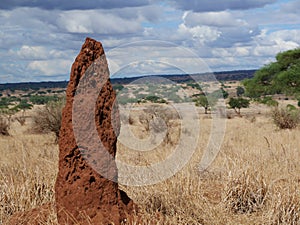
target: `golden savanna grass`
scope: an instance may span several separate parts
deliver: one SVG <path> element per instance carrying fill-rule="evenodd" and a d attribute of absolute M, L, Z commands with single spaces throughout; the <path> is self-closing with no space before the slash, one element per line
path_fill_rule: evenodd
<path fill-rule="evenodd" d="M 140 207 L 139 213 L 129 224 L 277 224 L 300 224 L 300 193 L 299 189 L 300 177 L 300 147 L 299 140 L 300 132 L 299 128 L 291 130 L 280 130 L 275 127 L 266 108 L 253 108 L 241 111 L 246 115 L 241 118 L 235 117 L 226 121 L 226 130 L 223 142 L 218 156 L 208 169 L 200 172 L 198 168 L 203 152 L 207 145 L 210 136 L 212 119 L 199 108 L 199 118 L 195 117 L 189 119 L 200 124 L 199 140 L 191 159 L 187 165 L 172 177 L 156 184 L 145 186 L 130 186 L 120 185 L 127 193 Z M 27 131 L 31 123 L 21 127 L 17 122 L 13 122 L 10 132 L 12 135 L 8 137 L 0 137 L 0 151 L 1 155 L 0 164 L 0 224 L 4 223 L 14 213 L 31 209 L 48 202 L 54 203 L 54 184 L 57 171 L 58 147 L 55 143 L 55 135 L 47 134 L 31 134 Z M 159 128 L 168 135 L 153 151 L 141 152 L 133 151 L 120 139 L 118 143 L 117 159 L 123 162 L 141 166 L 149 166 L 153 163 L 163 160 L 172 152 L 180 136 L 180 119 L 176 118 L 169 119 L 168 124 L 174 128 L 169 130 L 165 127 Z M 132 133 L 140 139 L 149 137 L 151 129 L 141 122 L 146 120 L 142 110 L 135 110 L 129 113 L 131 118 L 127 122 Z M 50 213 L 48 221 L 42 224 L 57 224 L 54 207 Z M 120 179 L 126 175 L 126 171 L 120 171 Z M 154 137 L 153 142 L 157 141 Z M 186 130 L 181 132 L 190 132 Z"/>

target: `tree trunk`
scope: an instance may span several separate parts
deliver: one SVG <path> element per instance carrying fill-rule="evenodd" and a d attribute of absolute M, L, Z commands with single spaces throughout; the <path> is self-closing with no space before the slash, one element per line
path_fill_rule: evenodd
<path fill-rule="evenodd" d="M 235 111 L 238 116 L 241 117 L 240 110 L 240 108 L 236 109 L 238 108 L 234 108 Z"/>

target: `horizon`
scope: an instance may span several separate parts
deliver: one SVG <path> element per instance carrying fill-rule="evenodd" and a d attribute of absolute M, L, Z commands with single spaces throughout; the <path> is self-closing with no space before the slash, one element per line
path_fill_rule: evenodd
<path fill-rule="evenodd" d="M 212 74 L 225 73 L 244 72 L 256 71 L 259 69 L 248 69 L 246 70 L 238 70 L 222 71 L 206 72 L 202 73 L 186 74 L 157 74 L 139 75 L 133 75 L 129 77 L 123 76 L 125 77 L 110 77 L 111 80 L 124 79 L 130 79 L 146 77 L 155 76 L 157 77 L 162 76 L 185 76 L 202 75 L 209 74 L 214 73 Z M 51 80 L 32 81 L 16 82 L 6 83 L 2 83 L 0 80 L 0 85 L 20 84 L 29 83 L 49 83 L 54 82 L 52 83 L 59 82 L 69 82 L 69 78 L 68 80 L 55 80 L 57 81 Z"/>

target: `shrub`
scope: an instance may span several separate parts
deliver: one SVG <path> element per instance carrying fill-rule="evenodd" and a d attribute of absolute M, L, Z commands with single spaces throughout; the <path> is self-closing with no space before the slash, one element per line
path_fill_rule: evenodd
<path fill-rule="evenodd" d="M 26 122 L 26 117 L 25 116 L 21 116 L 19 117 L 15 117 L 16 121 L 18 121 L 21 126 L 24 126 Z"/>
<path fill-rule="evenodd" d="M 236 177 L 231 177 L 226 185 L 225 194 L 223 201 L 225 204 L 226 208 L 236 213 L 250 213 L 258 211 L 264 204 L 267 197 L 268 190 L 268 186 L 265 182 L 263 177 L 257 173 L 251 173 L 248 169 L 241 174 Z"/>
<path fill-rule="evenodd" d="M 300 115 L 299 110 L 291 110 L 288 108 L 274 108 L 271 113 L 273 121 L 277 127 L 278 127 L 281 129 L 291 129 L 296 128 L 298 124 L 300 121 Z"/>
<path fill-rule="evenodd" d="M 278 106 L 279 103 L 271 97 L 270 96 L 266 96 L 262 98 L 258 98 L 254 100 L 262 104 L 266 104 L 266 105 L 271 107 L 272 106 Z"/>
<path fill-rule="evenodd" d="M 33 117 L 33 124 L 32 128 L 33 132 L 38 133 L 49 133 L 51 132 L 55 133 L 56 137 L 56 141 L 58 141 L 60 128 L 61 126 L 62 114 L 62 110 L 65 104 L 65 100 L 59 100 L 61 101 L 57 101 L 53 102 L 53 101 L 49 102 L 43 107 L 39 109 Z"/>
<path fill-rule="evenodd" d="M 177 142 L 177 140 L 174 140 L 174 135 L 177 131 L 176 126 L 171 122 L 174 120 L 180 119 L 180 117 L 176 109 L 166 105 L 149 105 L 143 110 L 143 114 L 140 115 L 139 118 L 140 123 L 142 124 L 147 132 L 152 132 L 156 134 L 165 132 L 165 136 L 164 141 L 165 144 L 173 144 Z"/>
<path fill-rule="evenodd" d="M 118 104 L 124 105 L 132 103 L 136 103 L 139 101 L 135 98 L 131 98 L 127 96 L 123 96 L 119 95 L 117 97 Z"/>
<path fill-rule="evenodd" d="M 9 136 L 9 130 L 10 126 L 9 121 L 2 116 L 0 116 L 0 135 L 7 136 Z"/>
<path fill-rule="evenodd" d="M 164 101 L 164 99 L 157 96 L 151 95 L 148 96 L 147 97 L 146 95 L 145 100 L 153 103 L 167 103 L 165 99 Z"/>
<path fill-rule="evenodd" d="M 290 104 L 289 104 L 286 106 L 288 110 L 296 110 L 296 107 L 294 105 Z"/>
<path fill-rule="evenodd" d="M 125 87 L 123 85 L 119 84 L 115 84 L 114 83 L 113 88 L 116 92 L 123 91 L 121 90 Z"/>
<path fill-rule="evenodd" d="M 40 96 L 36 95 L 34 96 L 30 96 L 29 100 L 32 104 L 41 105 L 47 104 L 49 102 L 53 101 L 57 101 L 59 100 L 58 96 L 54 95 L 55 96 Z"/>

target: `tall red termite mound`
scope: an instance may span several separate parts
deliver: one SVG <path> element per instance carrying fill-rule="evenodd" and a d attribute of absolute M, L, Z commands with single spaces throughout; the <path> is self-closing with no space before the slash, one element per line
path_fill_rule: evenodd
<path fill-rule="evenodd" d="M 117 108 L 115 104 L 116 95 L 110 82 L 108 68 L 102 44 L 90 38 L 87 38 L 71 68 L 70 79 L 66 93 L 66 104 L 63 111 L 59 142 L 59 170 L 55 186 L 56 205 L 59 224 L 86 224 L 89 217 L 92 224 L 118 224 L 127 219 L 134 210 L 135 206 L 131 199 L 122 191 L 118 189 L 117 178 L 117 169 L 115 161 L 117 136 L 119 131 L 119 117 Z M 94 100 L 90 93 L 97 91 L 97 95 Z M 95 139 L 95 131 L 98 141 Z"/>

